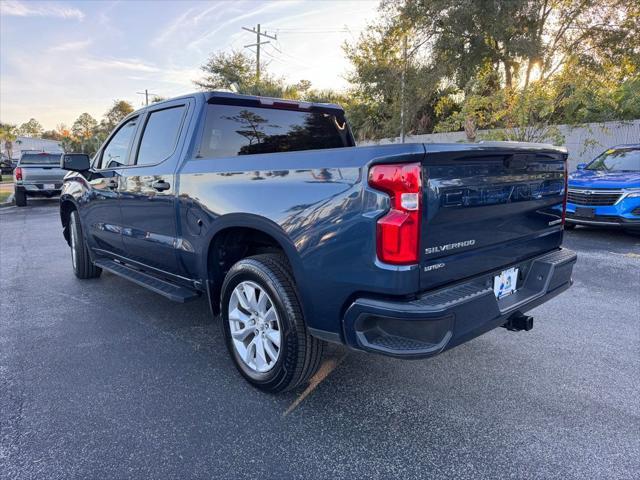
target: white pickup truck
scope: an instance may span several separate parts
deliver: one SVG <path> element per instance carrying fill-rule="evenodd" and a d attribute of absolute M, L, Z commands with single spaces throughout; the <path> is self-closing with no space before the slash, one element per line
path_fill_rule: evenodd
<path fill-rule="evenodd" d="M 14 171 L 14 189 L 16 206 L 27 206 L 27 196 L 42 196 L 50 198 L 59 195 L 61 190 L 64 176 L 67 172 L 60 168 L 61 153 L 24 153 L 21 157 Z"/>

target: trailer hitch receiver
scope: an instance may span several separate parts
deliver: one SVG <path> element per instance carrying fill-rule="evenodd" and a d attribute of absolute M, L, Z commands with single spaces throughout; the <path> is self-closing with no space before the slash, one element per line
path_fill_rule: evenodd
<path fill-rule="evenodd" d="M 517 312 L 509 318 L 507 322 L 502 326 L 510 331 L 530 331 L 533 327 L 533 316 L 525 315 L 519 312 Z"/>

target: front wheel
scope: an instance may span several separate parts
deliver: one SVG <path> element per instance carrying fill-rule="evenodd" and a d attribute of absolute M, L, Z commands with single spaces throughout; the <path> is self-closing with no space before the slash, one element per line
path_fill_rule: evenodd
<path fill-rule="evenodd" d="M 77 278 L 84 279 L 96 278 L 100 276 L 102 269 L 94 265 L 90 258 L 88 248 L 82 234 L 82 228 L 79 219 L 78 211 L 73 210 L 70 215 L 69 233 L 73 271 Z"/>
<path fill-rule="evenodd" d="M 223 283 L 221 299 L 222 327 L 227 346 L 236 367 L 246 380 L 259 389 L 274 393 L 291 389 L 307 381 L 318 370 L 323 350 L 323 342 L 313 337 L 307 332 L 291 272 L 285 257 L 275 254 L 265 254 L 246 258 L 236 263 L 227 274 Z"/>

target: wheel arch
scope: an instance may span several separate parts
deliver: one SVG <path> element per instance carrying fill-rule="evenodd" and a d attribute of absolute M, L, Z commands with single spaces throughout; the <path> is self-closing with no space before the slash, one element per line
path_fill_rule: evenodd
<path fill-rule="evenodd" d="M 231 265 L 240 259 L 252 255 L 272 251 L 279 251 L 287 258 L 297 286 L 302 285 L 299 281 L 303 275 L 303 268 L 301 259 L 298 251 L 288 235 L 278 224 L 267 218 L 252 214 L 229 214 L 216 219 L 213 223 L 213 227 L 207 234 L 205 243 L 206 247 L 204 263 L 206 270 L 201 278 L 206 278 L 210 305 L 214 314 L 219 314 L 220 293 L 224 276 Z M 233 252 L 225 251 L 227 245 L 233 245 Z"/>
<path fill-rule="evenodd" d="M 71 212 L 78 209 L 76 203 L 69 197 L 63 196 L 60 200 L 60 218 L 63 229 L 63 235 L 68 244 L 70 245 L 70 238 L 68 226 L 69 226 Z"/>

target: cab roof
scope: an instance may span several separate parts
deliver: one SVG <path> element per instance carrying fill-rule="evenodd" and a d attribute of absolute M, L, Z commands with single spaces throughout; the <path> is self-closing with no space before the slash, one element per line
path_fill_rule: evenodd
<path fill-rule="evenodd" d="M 180 96 L 164 100 L 153 104 L 153 106 L 161 105 L 166 102 L 171 102 L 180 99 L 203 95 L 206 102 L 212 104 L 223 104 L 253 106 L 258 107 L 310 111 L 317 110 L 341 114 L 345 113 L 343 109 L 340 105 L 330 103 L 308 102 L 278 98 L 263 96 L 247 95 L 221 91 L 210 91 L 206 92 L 199 92 Z M 146 106 L 133 113 L 140 113 L 149 108 Z"/>

